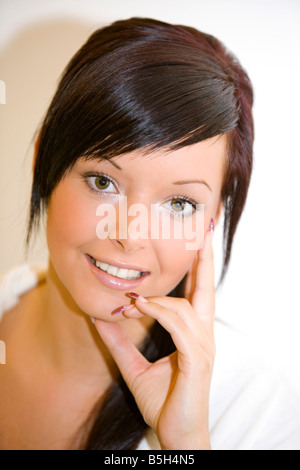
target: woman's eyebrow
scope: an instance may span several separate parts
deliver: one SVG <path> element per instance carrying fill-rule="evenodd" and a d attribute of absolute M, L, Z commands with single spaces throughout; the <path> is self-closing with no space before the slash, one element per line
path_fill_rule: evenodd
<path fill-rule="evenodd" d="M 174 185 L 193 184 L 193 183 L 204 184 L 211 192 L 212 190 L 212 189 L 207 182 L 203 180 L 194 179 L 192 180 L 181 180 L 173 183 Z M 112 160 L 110 159 L 106 160 L 109 161 L 112 165 L 116 167 L 117 169 L 121 170 L 123 169 Z"/>
<path fill-rule="evenodd" d="M 109 162 L 118 169 L 121 170 L 123 169 L 118 165 L 117 166 L 117 162 L 116 164 L 112 159 L 104 159 L 104 160 Z"/>
<path fill-rule="evenodd" d="M 211 192 L 212 190 L 212 189 L 206 181 L 202 180 L 192 179 L 194 180 L 181 180 L 173 183 L 173 184 L 178 185 L 189 184 L 193 183 L 204 184 Z"/>

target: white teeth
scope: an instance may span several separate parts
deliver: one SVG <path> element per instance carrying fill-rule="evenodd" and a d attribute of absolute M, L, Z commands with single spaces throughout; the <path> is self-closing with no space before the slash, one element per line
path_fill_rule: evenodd
<path fill-rule="evenodd" d="M 108 272 L 106 273 L 113 275 L 113 276 L 117 276 L 117 274 L 119 270 L 117 267 L 111 266 L 109 265 L 106 271 Z"/>
<path fill-rule="evenodd" d="M 141 277 L 142 276 L 142 272 L 136 271 L 134 270 L 120 269 L 117 274 L 117 277 L 130 280 L 137 279 Z"/>
<path fill-rule="evenodd" d="M 129 272 L 128 271 L 128 276 L 132 278 L 136 278 L 138 276 L 139 278 L 142 273 L 134 270 L 128 270 Z"/>
<path fill-rule="evenodd" d="M 138 271 L 121 268 L 120 269 L 114 266 L 108 265 L 110 264 L 103 263 L 99 261 L 95 261 L 95 265 L 102 270 L 114 276 L 119 278 L 131 280 L 133 279 L 137 279 L 141 277 L 142 273 Z"/>
<path fill-rule="evenodd" d="M 122 269 L 124 268 L 120 269 L 119 269 L 116 275 L 117 277 L 126 279 L 127 277 L 128 279 L 129 275 L 130 271 L 126 269 Z"/>
<path fill-rule="evenodd" d="M 102 263 L 98 261 L 96 261 L 96 266 L 101 268 L 101 269 L 106 271 L 109 265 L 105 263 Z"/>

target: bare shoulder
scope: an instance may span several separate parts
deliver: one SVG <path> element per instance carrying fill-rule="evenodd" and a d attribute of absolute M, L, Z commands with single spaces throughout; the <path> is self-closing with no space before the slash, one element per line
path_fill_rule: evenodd
<path fill-rule="evenodd" d="M 38 285 L 20 295 L 15 305 L 3 313 L 0 323 L 0 339 L 5 342 L 5 341 L 9 342 L 12 337 L 19 328 L 28 323 L 28 317 L 31 316 L 35 309 L 38 308 L 44 289 L 44 283 Z"/>
<path fill-rule="evenodd" d="M 5 420 L 5 415 L 12 413 L 12 407 L 16 408 L 16 404 L 19 403 L 22 392 L 22 385 L 25 375 L 29 377 L 30 373 L 29 360 L 28 361 L 30 330 L 31 318 L 38 306 L 43 290 L 43 286 L 38 285 L 20 296 L 16 305 L 6 311 L 2 317 L 0 324 L 0 338 L 5 360 L 0 364 L 0 420 L 3 424 Z"/>

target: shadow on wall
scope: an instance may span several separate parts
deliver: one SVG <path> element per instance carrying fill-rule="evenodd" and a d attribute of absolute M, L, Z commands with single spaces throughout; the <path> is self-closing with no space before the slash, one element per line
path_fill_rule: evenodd
<path fill-rule="evenodd" d="M 4 274 L 11 267 L 24 261 L 24 244 L 30 192 L 33 143 L 35 135 L 55 91 L 61 73 L 72 56 L 95 29 L 94 25 L 67 20 L 53 20 L 35 24 L 22 31 L 0 50 L 0 80 L 5 84 L 5 103 L 0 104 L 0 244 L 0 275 Z M 36 246 L 34 252 L 30 256 L 30 262 L 44 263 L 46 259 L 45 241 L 40 246 Z"/>

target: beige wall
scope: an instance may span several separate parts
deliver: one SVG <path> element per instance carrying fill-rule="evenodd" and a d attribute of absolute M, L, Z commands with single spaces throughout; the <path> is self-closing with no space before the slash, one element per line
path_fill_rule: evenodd
<path fill-rule="evenodd" d="M 4 273 L 11 267 L 23 260 L 24 254 L 24 244 L 30 194 L 32 160 L 34 136 L 56 87 L 57 81 L 68 60 L 89 35 L 92 29 L 91 25 L 83 22 L 54 20 L 46 22 L 39 22 L 28 27 L 15 36 L 0 52 L 0 77 L 6 86 L 6 103 L 0 105 L 0 195 L 0 275 Z M 30 251 L 30 260 L 37 262 L 43 262 L 46 258 L 44 239 Z"/>

